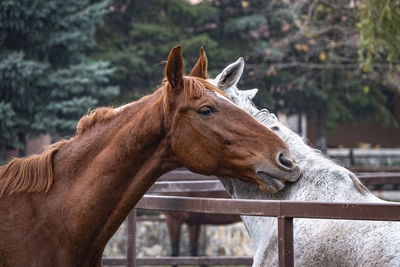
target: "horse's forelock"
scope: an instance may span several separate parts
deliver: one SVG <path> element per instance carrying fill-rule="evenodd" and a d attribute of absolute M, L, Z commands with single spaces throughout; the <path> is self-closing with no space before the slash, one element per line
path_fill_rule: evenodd
<path fill-rule="evenodd" d="M 207 90 L 215 91 L 216 92 L 224 96 L 225 97 L 230 98 L 226 95 L 227 94 L 206 80 L 204 79 L 190 76 L 186 76 L 184 79 L 184 85 L 186 90 L 185 90 L 188 97 L 193 99 L 197 99 L 205 95 Z"/>
<path fill-rule="evenodd" d="M 192 76 L 184 76 L 183 82 L 184 90 L 184 91 L 188 98 L 195 99 L 197 99 L 205 95 L 207 89 L 217 92 L 226 97 L 229 98 L 229 96 L 223 91 L 208 81 L 204 79 Z M 165 89 L 169 86 L 168 81 L 165 77 L 160 85 Z"/>

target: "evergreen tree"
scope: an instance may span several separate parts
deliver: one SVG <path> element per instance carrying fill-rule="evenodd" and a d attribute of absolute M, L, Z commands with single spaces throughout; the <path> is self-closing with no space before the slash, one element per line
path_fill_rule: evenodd
<path fill-rule="evenodd" d="M 0 152 L 7 146 L 18 147 L 23 147 L 27 137 L 33 137 L 41 133 L 49 133 L 55 136 L 73 135 L 77 120 L 89 109 L 103 103 L 118 93 L 118 89 L 108 85 L 112 70 L 105 61 L 97 61 L 90 59 L 87 55 L 95 45 L 94 34 L 97 25 L 102 22 L 102 17 L 107 11 L 107 0 L 94 3 L 78 0 L 72 1 L 58 0 L 44 1 L 16 0 L 3 0 L 0 5 Z"/>
<path fill-rule="evenodd" d="M 219 45 L 218 41 L 210 36 L 210 29 L 216 29 L 215 18 L 218 11 L 209 1 L 194 5 L 185 0 L 151 0 L 147 1 L 121 0 L 115 0 L 111 7 L 112 12 L 105 17 L 105 23 L 96 33 L 98 45 L 94 57 L 108 60 L 116 70 L 112 80 L 121 87 L 122 93 L 116 101 L 122 103 L 141 96 L 154 90 L 163 77 L 163 63 L 172 47 L 178 44 L 182 44 L 182 51 L 185 56 L 185 65 L 188 69 L 193 66 L 198 58 L 200 46 L 204 47 L 209 58 L 209 73 L 216 74 L 227 63 L 237 58 L 237 55 L 226 47 Z"/>

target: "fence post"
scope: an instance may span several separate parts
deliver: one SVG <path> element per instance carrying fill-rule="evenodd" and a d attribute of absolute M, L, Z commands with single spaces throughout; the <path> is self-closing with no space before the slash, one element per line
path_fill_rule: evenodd
<path fill-rule="evenodd" d="M 350 166 L 355 166 L 355 159 L 354 152 L 353 148 L 350 148 L 349 151 L 349 156 Z"/>
<path fill-rule="evenodd" d="M 136 209 L 132 209 L 128 216 L 127 241 L 127 267 L 136 267 Z"/>
<path fill-rule="evenodd" d="M 293 267 L 294 265 L 293 239 L 293 218 L 280 216 L 278 218 L 278 241 L 279 263 L 279 267 Z"/>

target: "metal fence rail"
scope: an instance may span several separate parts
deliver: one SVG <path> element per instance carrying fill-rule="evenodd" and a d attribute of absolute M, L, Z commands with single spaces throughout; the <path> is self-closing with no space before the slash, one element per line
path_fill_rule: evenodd
<path fill-rule="evenodd" d="M 265 200 L 206 198 L 171 196 L 165 196 L 145 195 L 134 208 L 139 209 L 147 209 L 165 211 L 182 211 L 223 214 L 236 214 L 252 216 L 286 217 L 297 218 L 331 219 L 368 220 L 391 221 L 400 221 L 400 203 L 373 203 L 323 202 L 291 201 Z"/>
<path fill-rule="evenodd" d="M 248 257 L 234 257 L 212 256 L 199 256 L 197 257 L 168 257 L 146 258 L 136 258 L 136 266 L 145 265 L 158 265 L 156 266 L 165 265 L 201 265 L 205 264 L 210 265 L 252 265 L 252 258 Z M 115 258 L 111 259 L 103 259 L 103 265 L 127 265 L 128 263 L 126 258 Z M 127 266 L 132 266 L 131 264 Z"/>
<path fill-rule="evenodd" d="M 365 184 L 400 184 L 400 166 L 378 167 L 349 167 L 349 169 L 356 173 L 359 179 Z M 213 176 L 207 176 L 199 174 L 193 173 L 187 170 L 181 170 L 168 173 L 160 177 L 154 187 L 163 182 L 176 181 L 180 183 L 186 183 L 190 184 L 191 181 L 214 181 L 212 180 L 219 181 L 217 177 Z"/>
<path fill-rule="evenodd" d="M 277 217 L 278 223 L 278 238 L 279 266 L 294 266 L 293 249 L 293 218 L 336 219 L 363 220 L 396 221 L 400 221 L 400 204 L 394 203 L 384 203 L 380 204 L 370 203 L 341 203 L 261 200 L 239 200 L 215 198 L 199 198 L 175 196 L 145 195 L 134 209 L 147 209 L 167 211 L 182 211 L 227 214 L 237 214 L 253 216 L 264 216 Z M 227 265 L 252 265 L 252 259 L 248 257 L 170 257 L 144 258 L 136 258 L 136 243 L 135 238 L 136 218 L 136 210 L 133 210 L 128 217 L 128 247 L 127 258 L 103 258 L 103 265 L 125 265 L 131 267 L 141 265 L 198 265 L 202 264 Z M 218 191 L 225 190 L 218 180 L 214 177 L 205 176 L 191 173 L 187 171 L 181 170 L 165 175 L 154 185 L 150 188 L 149 193 L 168 193 L 191 192 Z M 381 184 L 385 183 L 400 184 L 400 173 L 365 173 L 358 176 L 366 184 Z"/>

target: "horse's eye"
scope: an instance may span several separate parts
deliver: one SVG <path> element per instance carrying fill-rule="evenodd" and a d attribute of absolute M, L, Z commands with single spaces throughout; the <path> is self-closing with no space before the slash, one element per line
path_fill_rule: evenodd
<path fill-rule="evenodd" d="M 210 115 L 215 112 L 215 109 L 211 108 L 213 107 L 207 106 L 202 106 L 198 111 L 198 113 L 204 116 L 206 116 Z"/>

